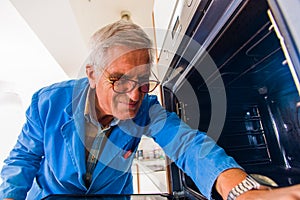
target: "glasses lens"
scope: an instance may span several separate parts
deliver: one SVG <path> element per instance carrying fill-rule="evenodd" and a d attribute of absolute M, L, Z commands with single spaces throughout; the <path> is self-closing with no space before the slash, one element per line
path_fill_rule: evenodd
<path fill-rule="evenodd" d="M 121 79 L 114 82 L 114 91 L 120 93 L 124 93 L 129 92 L 134 89 L 134 88 L 136 85 L 137 84 L 133 81 L 125 79 Z"/>
<path fill-rule="evenodd" d="M 152 92 L 158 85 L 159 83 L 156 81 L 150 81 L 145 83 L 144 83 L 140 85 L 140 91 L 144 93 Z"/>
<path fill-rule="evenodd" d="M 140 85 L 140 91 L 144 93 L 148 93 L 150 89 L 150 84 L 148 83 L 144 83 Z"/>
<path fill-rule="evenodd" d="M 120 93 L 126 93 L 131 91 L 135 88 L 138 83 L 138 82 L 131 80 L 125 79 L 121 79 L 114 82 L 114 88 L 113 88 L 115 92 Z M 144 93 L 148 93 L 151 92 L 158 86 L 159 82 L 155 81 L 147 81 L 149 82 L 144 82 L 139 84 L 139 90 Z"/>

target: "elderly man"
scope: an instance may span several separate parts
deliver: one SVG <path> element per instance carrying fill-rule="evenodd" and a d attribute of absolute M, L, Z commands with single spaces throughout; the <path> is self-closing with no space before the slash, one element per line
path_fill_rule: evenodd
<path fill-rule="evenodd" d="M 260 185 L 245 173 L 241 167 L 208 137 L 203 133 L 190 128 L 178 118 L 176 114 L 165 111 L 159 104 L 156 97 L 148 94 L 156 88 L 159 83 L 156 79 L 151 79 L 151 65 L 153 61 L 151 41 L 140 27 L 132 23 L 121 20 L 105 27 L 95 33 L 92 39 L 90 53 L 86 66 L 86 78 L 58 83 L 41 89 L 33 95 L 32 102 L 26 113 L 27 119 L 15 146 L 6 160 L 1 173 L 3 182 L 0 188 L 0 199 L 39 199 L 52 194 L 129 194 L 133 193 L 131 166 L 136 151 L 142 135 L 152 137 L 163 149 L 168 156 L 186 173 L 191 177 L 203 194 L 209 198 L 215 189 L 224 199 L 300 199 L 300 185 L 285 188 L 270 190 L 270 188 Z"/>

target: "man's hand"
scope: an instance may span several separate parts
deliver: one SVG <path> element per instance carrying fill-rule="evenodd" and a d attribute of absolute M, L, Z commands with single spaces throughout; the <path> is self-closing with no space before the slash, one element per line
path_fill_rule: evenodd
<path fill-rule="evenodd" d="M 245 199 L 250 200 L 254 199 L 267 200 L 273 199 L 271 200 L 300 200 L 300 184 L 292 186 L 273 189 L 267 188 L 269 187 L 263 187 L 263 185 L 260 189 L 256 190 L 252 190 L 244 193 L 237 197 L 236 200 L 243 200 Z M 215 187 L 218 192 L 222 197 L 222 198 L 226 200 L 228 195 L 232 188 L 233 188 L 240 183 L 245 179 L 247 175 L 243 170 L 239 169 L 230 169 L 225 171 L 220 174 L 216 181 Z"/>
<path fill-rule="evenodd" d="M 252 199 L 258 199 L 258 198 L 262 200 L 300 200 L 300 185 L 295 185 L 293 186 L 278 188 L 270 190 L 252 190 L 245 193 L 241 195 L 237 198 L 237 200 Z"/>

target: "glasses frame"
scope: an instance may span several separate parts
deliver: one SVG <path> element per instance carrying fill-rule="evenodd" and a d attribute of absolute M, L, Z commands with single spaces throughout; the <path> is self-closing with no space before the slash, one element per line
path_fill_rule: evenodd
<path fill-rule="evenodd" d="M 108 82 L 112 85 L 112 88 L 115 93 L 122 94 L 128 93 L 134 90 L 137 86 L 138 84 L 138 87 L 139 91 L 146 94 L 147 93 L 153 92 L 157 87 L 160 83 L 160 81 L 158 81 L 158 79 L 156 75 L 151 71 L 151 72 L 157 80 L 153 80 L 143 81 L 141 82 L 129 79 L 123 79 L 129 81 L 130 81 L 134 83 L 134 86 L 129 90 L 124 92 L 116 91 L 115 88 L 115 83 L 121 79 L 111 80 L 111 79 L 107 77 Z M 147 92 L 144 92 L 141 90 L 141 86 L 144 84 L 148 83 L 151 82 L 152 82 L 156 84 L 155 87 Z"/>
<path fill-rule="evenodd" d="M 134 83 L 133 87 L 130 90 L 122 92 L 115 90 L 115 83 L 121 79 L 117 80 L 112 80 L 108 79 L 108 80 L 112 86 L 113 91 L 119 94 L 123 94 L 128 93 L 134 90 L 137 86 L 138 85 L 139 85 L 138 87 L 140 92 L 144 93 L 148 93 L 153 92 L 160 83 L 160 82 L 156 80 L 152 80 L 146 81 L 141 82 L 129 79 L 124 79 L 126 80 Z M 150 91 L 150 88 L 148 92 L 145 92 L 141 90 L 141 86 L 145 84 L 149 84 L 147 83 L 152 82 L 156 84 L 155 87 L 153 87 Z"/>

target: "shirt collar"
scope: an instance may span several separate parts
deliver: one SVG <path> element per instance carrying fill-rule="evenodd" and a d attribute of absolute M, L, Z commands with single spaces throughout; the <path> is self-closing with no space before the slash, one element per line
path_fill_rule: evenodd
<path fill-rule="evenodd" d="M 101 124 L 98 122 L 96 113 L 95 104 L 95 98 L 96 92 L 95 94 L 95 89 L 94 89 L 90 87 L 89 86 L 86 98 L 86 100 L 84 112 L 84 116 L 86 121 L 91 123 L 97 126 L 100 126 L 101 128 Z M 111 123 L 110 123 L 109 127 L 114 126 L 118 124 L 120 120 L 114 117 Z"/>

